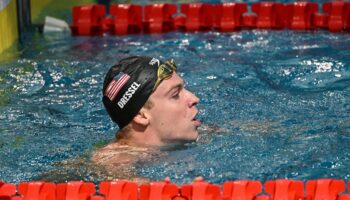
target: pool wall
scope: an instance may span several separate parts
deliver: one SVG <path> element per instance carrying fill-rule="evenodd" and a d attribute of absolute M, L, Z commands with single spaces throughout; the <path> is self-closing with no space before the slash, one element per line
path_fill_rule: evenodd
<path fill-rule="evenodd" d="M 43 24 L 45 16 L 62 17 L 60 14 L 64 10 L 70 13 L 71 7 L 75 5 L 80 5 L 90 3 L 94 3 L 94 0 L 78 0 L 74 1 L 64 0 L 60 1 L 46 0 L 5 0 L 0 2 L 0 55 L 6 50 L 15 45 L 20 37 L 21 33 L 25 31 L 25 29 L 33 24 Z"/>
<path fill-rule="evenodd" d="M 18 38 L 18 30 L 16 2 L 16 0 L 10 0 L 8 1 L 2 1 L 0 5 L 0 54 L 6 49 L 12 46 L 14 43 Z"/>
<path fill-rule="evenodd" d="M 32 22 L 33 21 L 40 15 L 40 13 L 43 9 L 44 8 L 53 0 L 31 0 L 31 4 L 30 9 Z"/>
<path fill-rule="evenodd" d="M 7 0 L 0 3 L 0 54 L 15 44 L 18 39 L 20 34 L 25 27 L 24 26 L 28 25 L 40 12 L 51 0 L 32 0 L 28 3 L 27 1 L 17 0 Z"/>

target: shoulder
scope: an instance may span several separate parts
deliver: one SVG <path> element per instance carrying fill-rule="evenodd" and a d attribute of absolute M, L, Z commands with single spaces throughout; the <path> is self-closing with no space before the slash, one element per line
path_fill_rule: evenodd
<path fill-rule="evenodd" d="M 111 169 L 115 169 L 119 167 L 129 167 L 133 165 L 139 161 L 147 161 L 158 157 L 163 155 L 165 153 L 156 148 L 145 147 L 133 146 L 126 144 L 115 142 L 111 143 L 104 147 L 93 151 L 91 156 L 91 160 L 95 165 L 104 167 L 109 170 Z"/>
<path fill-rule="evenodd" d="M 102 170 L 108 177 L 108 179 L 123 179 L 134 180 L 141 183 L 145 181 L 145 180 L 150 181 L 138 176 L 137 171 L 137 167 L 136 163 L 140 161 L 143 162 L 143 161 L 148 162 L 158 158 L 167 154 L 158 149 L 143 147 L 132 146 L 125 144 L 114 142 L 102 148 L 97 149 L 92 152 L 91 159 L 92 163 L 98 170 Z"/>
<path fill-rule="evenodd" d="M 96 164 L 103 165 L 107 165 L 112 164 L 114 165 L 119 164 L 131 164 L 135 162 L 136 161 L 139 154 L 142 154 L 143 151 L 146 151 L 146 149 L 132 147 L 127 145 L 121 145 L 117 143 L 112 143 L 102 148 L 95 150 L 92 154 L 92 158 L 91 156 L 92 161 Z"/>
<path fill-rule="evenodd" d="M 135 178 L 139 178 L 138 182 L 143 179 L 137 176 L 137 170 L 135 170 L 135 164 L 142 156 L 144 151 L 148 151 L 143 148 L 136 148 L 131 146 L 125 145 L 121 145 L 117 143 L 112 143 L 102 148 L 97 149 L 92 152 L 91 159 L 93 166 L 97 169 L 102 172 L 102 173 L 106 178 L 104 179 L 123 179 L 132 180 Z"/>

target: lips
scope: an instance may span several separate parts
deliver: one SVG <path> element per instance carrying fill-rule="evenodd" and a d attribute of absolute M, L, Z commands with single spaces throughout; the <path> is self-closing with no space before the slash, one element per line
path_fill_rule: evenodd
<path fill-rule="evenodd" d="M 199 120 L 195 119 L 191 120 L 193 121 L 194 125 L 198 127 L 201 126 L 201 122 Z"/>
<path fill-rule="evenodd" d="M 197 113 L 198 115 L 198 111 L 197 111 L 192 120 L 192 122 L 193 122 L 195 126 L 199 127 L 201 124 L 201 122 L 197 119 L 196 118 Z"/>

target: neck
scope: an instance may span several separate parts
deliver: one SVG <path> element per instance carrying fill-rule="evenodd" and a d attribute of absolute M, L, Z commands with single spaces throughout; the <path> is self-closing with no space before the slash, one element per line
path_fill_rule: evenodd
<path fill-rule="evenodd" d="M 161 140 L 153 130 L 152 131 L 149 127 L 143 128 L 145 127 L 138 127 L 134 125 L 133 125 L 131 129 L 127 134 L 129 136 L 117 138 L 117 142 L 120 144 L 123 144 L 131 146 L 140 147 L 161 147 L 166 145 L 166 143 L 162 141 Z"/>

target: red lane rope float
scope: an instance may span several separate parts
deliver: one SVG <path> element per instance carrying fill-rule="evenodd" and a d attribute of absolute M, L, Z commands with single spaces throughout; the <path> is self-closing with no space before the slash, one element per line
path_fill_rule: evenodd
<path fill-rule="evenodd" d="M 321 200 L 324 199 L 336 200 L 338 196 L 340 193 L 345 191 L 345 186 L 344 181 L 340 180 L 324 179 L 320 179 L 322 180 L 318 180 L 308 181 L 306 184 L 306 191 L 307 195 L 306 198 L 309 199 Z"/>
<path fill-rule="evenodd" d="M 82 200 L 88 199 L 93 196 L 96 192 L 95 186 L 94 184 L 89 182 L 73 181 L 74 182 L 63 183 L 59 183 L 56 187 L 56 200 Z M 55 199 L 46 199 L 47 200 L 55 200 Z M 45 200 L 45 199 L 41 199 L 41 200 Z"/>
<path fill-rule="evenodd" d="M 230 199 L 249 200 L 254 199 L 258 194 L 262 192 L 262 186 L 261 182 L 257 181 L 239 180 L 240 181 L 235 181 L 225 182 L 223 185 L 222 197 L 225 199 Z"/>
<path fill-rule="evenodd" d="M 122 4 L 112 4 L 110 7 L 110 15 L 113 17 L 112 26 L 111 32 L 117 35 L 124 35 L 129 34 L 140 33 L 142 30 L 142 8 L 140 5 Z"/>
<path fill-rule="evenodd" d="M 322 5 L 322 9 L 328 14 L 328 24 L 329 30 L 336 32 L 343 30 L 343 29 L 346 30 L 350 29 L 350 2 L 345 2 L 337 1 L 335 2 L 329 2 L 325 3 Z"/>
<path fill-rule="evenodd" d="M 86 5 L 73 7 L 73 18 L 71 27 L 73 35 L 100 35 L 107 33 L 118 35 L 122 35 L 140 33 L 163 33 L 171 31 L 185 31 L 187 32 L 216 30 L 222 32 L 226 32 L 235 31 L 243 28 L 274 29 L 308 30 L 319 29 L 327 29 L 333 32 L 347 31 L 350 30 L 350 2 L 340 1 L 326 2 L 322 4 L 322 11 L 319 11 L 319 4 L 311 2 L 280 3 L 276 2 L 260 2 L 252 3 L 251 7 L 251 11 L 246 3 L 225 3 L 219 4 L 195 3 L 183 4 L 179 5 L 167 3 L 160 3 L 143 6 L 131 4 L 111 4 L 109 10 L 109 15 L 106 15 L 106 9 L 104 5 Z"/>
<path fill-rule="evenodd" d="M 288 180 L 277 180 L 273 181 L 269 181 L 265 182 L 264 186 L 265 188 L 265 192 L 270 195 L 272 199 L 281 199 L 290 200 L 299 199 L 303 199 L 304 195 L 304 184 L 302 181 Z"/>
<path fill-rule="evenodd" d="M 73 36 L 74 35 L 101 35 L 102 33 L 102 26 L 101 22 L 103 18 L 104 18 L 106 13 L 106 9 L 105 6 L 101 5 L 84 5 L 86 6 L 73 7 L 73 22 L 71 27 Z"/>
<path fill-rule="evenodd" d="M 217 200 L 222 199 L 221 196 L 220 186 L 216 184 L 211 184 L 207 182 L 203 181 L 196 181 L 192 184 L 186 184 L 181 187 L 181 196 L 189 200 L 210 199 Z"/>
<path fill-rule="evenodd" d="M 56 193 L 55 195 L 56 189 L 56 185 L 52 183 L 38 182 L 31 182 L 27 183 L 20 183 L 18 186 L 18 192 L 22 197 L 23 198 L 18 197 L 15 199 L 22 199 L 29 200 L 33 199 L 44 200 L 55 200 L 56 198 Z"/>
<path fill-rule="evenodd" d="M 285 5 L 281 3 L 267 2 L 262 2 L 258 3 L 253 3 L 251 8 L 253 12 L 257 14 L 256 26 L 257 28 L 268 29 L 280 29 L 284 27 L 285 25 Z"/>
<path fill-rule="evenodd" d="M 16 185 L 12 184 L 8 184 L 0 181 L 0 200 L 10 200 L 12 196 L 14 196 L 16 193 Z"/>
<path fill-rule="evenodd" d="M 316 28 L 314 23 L 312 19 L 315 14 L 318 10 L 318 5 L 317 3 L 303 2 L 294 2 L 296 3 L 288 4 L 286 6 L 287 20 L 287 27 L 294 30 L 303 30 L 312 29 Z"/>
<path fill-rule="evenodd" d="M 263 185 L 261 182 L 252 180 L 238 180 L 225 182 L 222 186 L 204 181 L 196 181 L 191 184 L 185 184 L 181 186 L 171 183 L 169 179 L 162 182 L 152 182 L 148 184 L 143 184 L 139 186 L 136 182 L 122 181 L 105 181 L 100 183 L 98 188 L 95 184 L 90 182 L 76 181 L 55 184 L 48 182 L 24 182 L 17 185 L 0 182 L 0 200 L 350 200 L 350 182 L 346 185 L 343 180 L 335 179 L 326 179 L 310 180 L 305 183 L 301 181 L 284 179 L 267 181 Z"/>
<path fill-rule="evenodd" d="M 164 181 L 165 182 L 154 182 L 149 184 L 145 184 L 140 186 L 140 200 L 144 200 L 163 199 L 172 199 L 176 198 L 180 199 L 182 198 L 180 195 L 180 191 L 179 187 L 175 184 L 170 183 L 169 179 Z"/>
<path fill-rule="evenodd" d="M 210 31 L 213 26 L 214 19 L 215 15 L 215 8 L 214 6 L 210 4 L 200 3 L 192 3 L 190 4 L 181 4 L 181 13 L 182 13 L 186 16 L 185 19 L 184 30 L 188 32 L 199 31 Z"/>
<path fill-rule="evenodd" d="M 229 2 L 231 3 L 226 3 L 220 4 L 216 7 L 217 11 L 216 25 L 215 29 L 221 32 L 229 32 L 241 29 L 243 27 L 243 23 L 242 16 L 246 11 L 247 13 L 247 5 L 244 3 L 233 3 Z"/>
<path fill-rule="evenodd" d="M 147 33 L 161 33 L 168 32 L 174 30 L 174 25 L 173 21 L 172 16 L 177 13 L 177 6 L 174 4 L 157 4 L 153 5 L 146 5 L 144 8 L 144 32 Z"/>
<path fill-rule="evenodd" d="M 100 185 L 100 192 L 105 198 L 107 200 L 126 199 L 131 200 L 137 200 L 138 198 L 138 188 L 137 184 L 133 182 L 119 181 L 113 181 L 111 182 L 101 182 Z"/>

